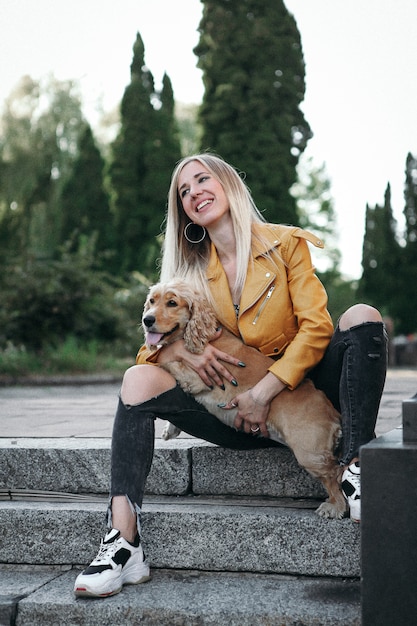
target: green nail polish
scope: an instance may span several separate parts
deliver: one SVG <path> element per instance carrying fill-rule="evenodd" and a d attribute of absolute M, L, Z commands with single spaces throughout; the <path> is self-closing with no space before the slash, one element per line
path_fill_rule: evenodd
<path fill-rule="evenodd" d="M 245 363 L 240 361 L 239 363 L 238 361 L 238 366 L 244 368 L 242 367 L 246 367 L 246 364 Z"/>
<path fill-rule="evenodd" d="M 231 382 L 232 385 L 236 387 L 238 386 L 238 384 L 236 380 L 234 379 L 232 379 Z"/>
<path fill-rule="evenodd" d="M 216 405 L 220 408 L 224 408 L 226 405 L 226 403 L 220 403 Z"/>

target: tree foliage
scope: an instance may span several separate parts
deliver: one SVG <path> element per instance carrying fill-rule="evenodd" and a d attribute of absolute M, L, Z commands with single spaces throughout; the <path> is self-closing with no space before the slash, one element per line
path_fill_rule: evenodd
<path fill-rule="evenodd" d="M 402 264 L 402 251 L 397 239 L 397 224 L 393 214 L 390 185 L 388 183 L 384 197 L 384 205 L 366 206 L 365 233 L 363 244 L 362 263 L 363 272 L 358 285 L 358 297 L 375 306 L 386 316 L 396 317 L 398 290 L 398 279 Z"/>
<path fill-rule="evenodd" d="M 57 81 L 50 78 L 45 86 L 27 76 L 22 79 L 6 102 L 1 122 L 0 167 L 0 243 L 10 242 L 1 256 L 11 251 L 14 255 L 27 254 L 45 258 L 53 256 L 55 249 L 60 243 L 62 215 L 60 201 L 62 189 L 70 173 L 77 149 L 79 135 L 84 128 L 79 95 L 72 81 Z"/>
<path fill-rule="evenodd" d="M 327 246 L 314 260 L 329 295 L 329 308 L 334 320 L 358 297 L 375 305 L 395 320 L 396 332 L 417 332 L 417 298 L 414 287 L 417 277 L 417 158 L 407 155 L 403 237 L 398 236 L 388 185 L 383 205 L 366 208 L 366 229 L 363 248 L 363 274 L 357 291 L 341 277 L 335 211 L 325 168 L 301 157 L 311 131 L 299 107 L 304 95 L 304 64 L 298 27 L 281 0 L 205 0 L 197 54 L 206 89 L 197 122 L 196 107 L 176 107 L 170 78 L 165 74 L 160 91 L 155 88 L 153 76 L 145 64 L 145 50 L 139 33 L 134 44 L 130 81 L 122 97 L 116 138 L 99 149 L 92 130 L 83 118 L 78 88 L 72 81 L 22 79 L 4 105 L 0 129 L 0 346 L 22 343 L 34 349 L 73 336 L 86 343 L 90 340 L 109 341 L 126 336 L 126 327 L 135 331 L 146 284 L 156 279 L 161 230 L 171 172 L 181 153 L 210 148 L 247 173 L 246 180 L 260 209 L 270 221 L 298 224 L 321 235 Z M 126 350 L 131 350 L 132 341 L 130 333 Z"/>
<path fill-rule="evenodd" d="M 159 247 L 157 238 L 161 231 L 161 225 L 165 214 L 167 190 L 173 165 L 180 157 L 180 146 L 174 119 L 174 102 L 171 84 L 168 77 L 164 76 L 163 86 L 161 94 L 156 93 L 152 74 L 145 64 L 143 40 L 138 32 L 133 51 L 133 60 L 131 66 L 131 83 L 126 87 L 121 104 L 121 126 L 120 131 L 112 147 L 112 159 L 109 172 L 113 197 L 113 208 L 116 219 L 116 233 L 118 245 L 116 257 L 117 265 L 116 270 L 121 273 L 137 270 L 155 275 L 155 262 Z"/>
<path fill-rule="evenodd" d="M 246 173 L 246 180 L 260 209 L 265 210 L 266 220 L 287 223 L 298 223 L 294 199 L 288 191 L 296 179 L 296 165 L 310 135 L 310 129 L 299 106 L 304 98 L 305 84 L 304 79 L 305 71 L 300 36 L 295 20 L 285 7 L 283 0 L 203 0 L 203 15 L 200 25 L 200 40 L 194 51 L 199 58 L 198 65 L 203 72 L 205 91 L 200 112 L 200 121 L 203 129 L 202 148 L 213 150 Z"/>
<path fill-rule="evenodd" d="M 115 305 L 114 296 L 117 284 L 107 275 L 94 269 L 94 245 L 86 245 L 71 254 L 65 247 L 54 260 L 28 259 L 22 262 L 8 265 L 0 280 L 2 299 L 0 309 L 0 349 L 10 342 L 15 345 L 24 345 L 31 349 L 39 350 L 42 346 L 54 344 L 64 340 L 66 336 L 73 335 L 84 341 L 95 339 L 102 341 L 113 341 L 123 333 L 123 314 Z"/>
<path fill-rule="evenodd" d="M 417 293 L 415 286 L 417 283 L 417 158 L 410 153 L 406 157 L 405 183 L 404 194 L 405 204 L 403 212 L 405 220 L 405 231 L 404 235 L 405 245 L 402 256 L 401 273 L 396 276 L 397 280 L 398 294 L 396 311 L 397 325 L 399 332 L 406 333 L 417 332 Z"/>
<path fill-rule="evenodd" d="M 103 184 L 104 160 L 96 145 L 91 128 L 87 123 L 79 141 L 78 153 L 73 165 L 72 172 L 62 190 L 61 205 L 62 214 L 61 241 L 73 240 L 73 248 L 77 249 L 81 239 L 87 239 L 94 235 L 98 252 L 110 251 L 114 247 L 113 232 L 113 220 L 109 204 L 109 198 Z"/>
<path fill-rule="evenodd" d="M 327 173 L 325 164 L 316 165 L 311 157 L 307 158 L 302 155 L 297 167 L 297 181 L 291 189 L 291 193 L 296 200 L 300 226 L 321 236 L 325 244 L 325 249 L 313 254 L 315 264 L 321 273 L 329 272 L 338 274 L 341 258 L 341 254 L 338 245 L 338 237 L 337 218 L 331 191 L 331 182 Z"/>

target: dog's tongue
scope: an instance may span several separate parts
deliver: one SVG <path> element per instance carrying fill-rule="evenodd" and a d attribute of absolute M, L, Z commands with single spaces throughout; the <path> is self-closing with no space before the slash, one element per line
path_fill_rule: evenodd
<path fill-rule="evenodd" d="M 163 336 L 163 333 L 146 332 L 146 343 L 151 346 L 155 346 L 159 344 Z"/>

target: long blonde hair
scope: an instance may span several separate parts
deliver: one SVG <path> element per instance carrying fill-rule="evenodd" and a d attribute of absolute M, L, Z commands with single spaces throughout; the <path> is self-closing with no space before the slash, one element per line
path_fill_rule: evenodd
<path fill-rule="evenodd" d="M 252 235 L 252 224 L 261 223 L 265 221 L 256 206 L 248 188 L 237 171 L 230 165 L 218 156 L 208 153 L 204 153 L 187 157 L 179 162 L 173 172 L 168 197 L 168 204 L 164 242 L 162 250 L 161 281 L 165 282 L 173 278 L 180 278 L 190 282 L 193 287 L 204 294 L 210 302 L 214 304 L 206 279 L 206 272 L 210 255 L 211 243 L 208 232 L 201 243 L 195 244 L 190 243 L 184 236 L 184 229 L 191 221 L 184 211 L 178 191 L 178 184 L 179 176 L 183 168 L 192 161 L 199 161 L 205 168 L 222 186 L 228 200 L 236 240 L 237 272 L 234 288 L 236 292 L 240 293 L 245 282 L 251 249 Z"/>

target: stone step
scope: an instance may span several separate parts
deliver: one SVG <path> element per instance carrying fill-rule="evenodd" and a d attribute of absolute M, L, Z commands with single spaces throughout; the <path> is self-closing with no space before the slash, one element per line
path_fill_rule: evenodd
<path fill-rule="evenodd" d="M 358 577 L 360 573 L 360 526 L 349 520 L 324 520 L 314 513 L 318 501 L 286 499 L 197 496 L 147 496 L 142 509 L 142 527 L 143 545 L 153 568 L 192 569 L 212 571 L 241 571 L 327 577 Z M 81 501 L 7 501 L 0 502 L 0 553 L 2 563 L 43 565 L 88 564 L 97 552 L 99 539 L 104 532 L 104 516 L 107 500 L 96 496 L 91 502 Z"/>
<path fill-rule="evenodd" d="M 291 451 L 285 447 L 270 449 L 247 451 L 227 450 L 197 439 L 178 439 L 166 442 L 159 439 L 156 443 L 153 465 L 147 482 L 147 493 L 158 495 L 184 495 L 188 493 L 207 495 L 222 495 L 325 498 L 326 494 L 321 484 L 298 465 Z M 13 491 L 19 489 L 107 494 L 110 474 L 110 438 L 2 438 L 0 442 L 0 489 Z"/>
<path fill-rule="evenodd" d="M 21 626 L 76 625 L 85 624 L 92 626 L 107 624 L 128 626 L 140 624 L 144 626 L 283 626 L 360 626 L 360 595 L 359 582 L 354 580 L 316 579 L 264 574 L 218 572 L 214 573 L 188 570 L 156 570 L 148 583 L 136 586 L 126 586 L 120 594 L 106 599 L 75 599 L 72 590 L 77 571 L 45 568 L 34 569 L 0 566 L 0 624 Z"/>

